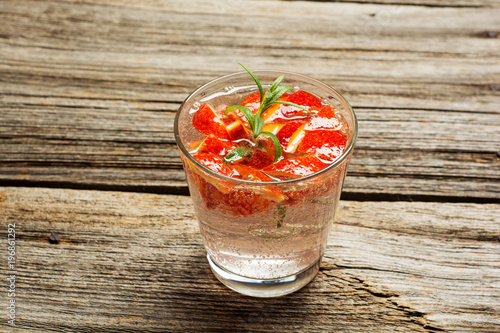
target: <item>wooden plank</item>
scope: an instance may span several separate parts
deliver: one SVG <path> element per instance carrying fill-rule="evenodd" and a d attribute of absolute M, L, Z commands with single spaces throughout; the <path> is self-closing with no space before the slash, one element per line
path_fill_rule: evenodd
<path fill-rule="evenodd" d="M 235 331 L 264 332 L 268 331 L 349 332 L 371 331 L 412 332 L 497 332 L 500 327 L 500 263 L 498 219 L 500 204 L 486 204 L 402 202 L 342 202 L 337 221 L 330 235 L 326 256 L 319 274 L 310 285 L 297 293 L 281 298 L 266 300 L 243 297 L 223 287 L 210 273 L 189 197 L 167 195 L 32 188 L 0 188 L 0 220 L 2 225 L 16 223 L 17 271 L 16 298 L 17 328 L 33 331 L 123 332 L 128 331 Z M 57 232 L 61 239 L 60 244 L 50 244 L 48 238 L 51 232 Z M 4 332 L 9 328 L 3 319 L 0 326 Z M 6 228 L 1 228 L 0 237 L 6 239 Z M 0 274 L 4 282 L 6 272 L 2 270 Z M 7 306 L 2 296 L 0 306 Z"/>
<path fill-rule="evenodd" d="M 432 314 L 426 317 L 432 322 L 438 322 L 451 331 L 461 332 L 470 330 L 480 332 L 497 331 L 500 327 L 498 292 L 489 293 L 488 286 L 497 286 L 500 281 L 499 238 L 500 206 L 492 205 L 413 203 L 361 203 L 349 202 L 340 212 L 332 246 L 337 248 L 332 258 L 337 266 L 360 274 L 361 279 L 370 279 L 369 284 L 404 296 L 398 298 L 396 304 L 414 304 L 414 309 L 418 311 L 423 310 L 430 306 L 436 309 L 445 308 L 451 309 L 448 313 Z M 436 284 L 448 291 L 442 294 L 435 289 Z M 399 248 L 396 252 L 388 245 L 397 243 Z M 362 205 L 363 214 L 354 213 Z M 394 275 L 386 281 L 387 272 Z M 469 261 L 469 264 L 459 264 L 458 261 Z M 455 299 L 453 295 L 457 295 L 461 300 Z M 351 233 L 357 233 L 354 238 Z M 375 213 L 368 215 L 370 211 Z M 420 262 L 424 258 L 425 263 Z"/>
<path fill-rule="evenodd" d="M 375 4 L 381 4 L 397 6 L 418 6 L 441 7 L 479 7 L 494 6 L 498 6 L 498 1 L 494 0 L 489 0 L 485 1 L 479 0 L 423 0 L 415 0 L 404 2 L 392 0 L 281 0 L 284 1 L 294 1 L 323 2 L 327 3 L 336 2 L 352 3 Z M 259 1 L 268 1 L 266 0 L 256 0 Z"/>
<path fill-rule="evenodd" d="M 174 0 L 166 2 L 107 1 L 65 2 L 35 1 L 4 1 L 0 10 L 2 55 L 0 62 L 0 183 L 13 185 L 112 189 L 167 193 L 187 193 L 172 133 L 173 114 L 184 98 L 199 85 L 218 76 L 239 70 L 236 62 L 241 61 L 253 68 L 285 68 L 314 76 L 339 89 L 353 104 L 360 118 L 360 136 L 346 185 L 350 198 L 403 197 L 409 199 L 451 195 L 453 200 L 494 201 L 499 199 L 499 166 L 496 154 L 500 141 L 499 94 L 496 89 L 500 72 L 498 38 L 488 38 L 487 32 L 500 31 L 496 8 L 459 8 L 478 6 L 476 1 L 462 1 L 452 8 L 434 8 L 399 5 L 305 2 L 223 2 Z M 224 24 L 213 21 L 216 14 Z M 269 34 L 269 28 L 276 32 L 272 39 Z"/>
<path fill-rule="evenodd" d="M 13 185 L 113 189 L 161 193 L 187 193 L 187 187 L 173 133 L 173 112 L 117 107 L 90 110 L 84 107 L 52 106 L 41 103 L 37 105 L 10 102 L 7 97 L 3 104 L 3 121 L 0 125 L 0 183 Z M 427 196 L 450 196 L 456 200 L 493 201 L 500 199 L 500 165 L 496 152 L 500 144 L 500 115 L 486 112 L 455 113 L 446 111 L 425 110 L 356 108 L 360 126 L 359 137 L 344 190 L 351 199 L 389 195 L 421 199 Z"/>
<path fill-rule="evenodd" d="M 499 48 L 496 38 L 487 38 L 487 32 L 500 31 L 496 11 L 489 8 L 468 9 L 458 8 L 431 8 L 307 2 L 256 2 L 249 6 L 244 2 L 236 2 L 225 12 L 211 2 L 202 1 L 194 2 L 176 1 L 133 4 L 113 3 L 64 3 L 53 7 L 50 2 L 26 3 L 7 2 L 2 13 L 2 59 L 0 66 L 5 93 L 20 97 L 27 96 L 90 98 L 132 100 L 180 101 L 197 86 L 215 77 L 239 70 L 235 62 L 240 61 L 253 68 L 283 68 L 311 75 L 336 87 L 358 106 L 438 108 L 452 110 L 498 111 L 492 104 L 499 101 L 498 94 L 488 89 L 497 83 L 500 70 L 497 59 Z M 220 14 L 223 24 L 213 24 L 214 14 Z M 300 20 L 300 28 L 289 30 Z M 276 32 L 272 39 L 269 35 L 269 28 Z M 324 24 L 315 24 L 320 19 Z"/>

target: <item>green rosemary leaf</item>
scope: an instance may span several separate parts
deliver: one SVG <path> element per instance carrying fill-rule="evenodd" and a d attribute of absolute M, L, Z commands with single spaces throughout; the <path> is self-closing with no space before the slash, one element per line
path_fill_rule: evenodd
<path fill-rule="evenodd" d="M 269 89 L 265 94 L 258 111 L 257 114 L 258 115 L 260 116 L 264 110 L 265 111 L 270 105 L 270 101 L 271 103 L 273 100 L 273 95 L 271 91 Z"/>
<path fill-rule="evenodd" d="M 281 227 L 283 222 L 286 215 L 286 205 L 280 203 L 280 204 L 277 205 L 277 213 L 278 217 L 277 218 L 277 228 L 279 228 Z"/>
<path fill-rule="evenodd" d="M 277 137 L 271 132 L 270 132 L 265 131 L 260 134 L 264 134 L 268 136 L 272 139 L 275 150 L 274 163 L 278 161 L 281 156 L 282 152 L 281 149 L 281 145 Z"/>
<path fill-rule="evenodd" d="M 263 89 L 261 84 L 257 77 L 248 69 L 242 64 L 241 63 L 237 63 L 241 66 L 249 73 L 254 80 L 256 84 L 258 87 L 260 94 L 260 102 L 262 105 L 263 95 Z"/>
<path fill-rule="evenodd" d="M 286 86 L 281 86 L 273 93 L 273 97 L 271 101 L 272 102 L 274 102 L 278 100 L 284 94 L 288 91 L 292 89 L 292 87 Z M 269 104 L 271 104 L 270 102 Z"/>
<path fill-rule="evenodd" d="M 285 75 L 283 75 L 277 78 L 269 89 L 269 91 L 274 92 L 276 89 L 281 83 L 285 77 Z"/>
<path fill-rule="evenodd" d="M 264 125 L 265 120 L 264 118 L 260 116 L 256 116 L 255 119 L 255 123 L 254 138 L 257 138 L 258 136 L 261 132 Z"/>
<path fill-rule="evenodd" d="M 291 87 L 287 86 L 282 86 L 277 88 L 273 91 L 270 89 L 265 93 L 264 98 L 261 104 L 257 113 L 259 115 L 260 115 L 266 110 L 276 101 L 284 94 L 288 91 L 292 89 Z"/>
<path fill-rule="evenodd" d="M 255 117 L 251 110 L 248 107 L 239 105 L 232 105 L 234 106 L 230 106 L 225 110 L 224 114 L 227 114 L 235 109 L 239 109 L 244 115 L 248 121 L 250 125 L 253 132 L 255 132 Z"/>
<path fill-rule="evenodd" d="M 223 160 L 223 163 L 228 164 L 238 160 L 249 155 L 251 152 L 250 150 L 244 147 L 239 147 L 234 149 L 224 156 Z"/>
<path fill-rule="evenodd" d="M 224 113 L 227 114 L 236 109 L 240 110 L 247 119 L 251 127 L 255 140 L 260 134 L 264 134 L 268 136 L 272 139 L 275 151 L 274 162 L 276 162 L 281 158 L 282 154 L 281 146 L 279 141 L 275 134 L 266 131 L 261 132 L 265 123 L 265 119 L 260 115 L 273 104 L 281 104 L 293 106 L 301 109 L 310 112 L 308 109 L 295 103 L 277 100 L 282 97 L 286 92 L 292 89 L 291 87 L 285 85 L 280 86 L 286 76 L 282 75 L 278 77 L 264 94 L 262 86 L 257 77 L 241 63 L 238 64 L 243 67 L 254 80 L 259 90 L 260 96 L 260 106 L 255 115 L 247 106 L 237 105 L 229 106 Z M 242 147 L 238 147 L 230 152 L 222 159 L 225 164 L 231 163 L 235 161 L 251 154 L 251 152 L 248 148 Z M 281 225 L 278 222 L 278 227 Z"/>

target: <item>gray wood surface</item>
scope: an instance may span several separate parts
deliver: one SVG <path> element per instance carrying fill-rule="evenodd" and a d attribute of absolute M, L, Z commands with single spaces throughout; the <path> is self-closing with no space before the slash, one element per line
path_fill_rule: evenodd
<path fill-rule="evenodd" d="M 432 7 L 393 4 L 257 1 L 178 1 L 99 2 L 2 1 L 0 78 L 2 87 L 2 107 L 0 111 L 0 180 L 7 185 L 113 189 L 165 193 L 188 193 L 173 137 L 172 120 L 181 101 L 199 85 L 218 76 L 241 70 L 236 62 L 242 62 L 251 68 L 282 68 L 311 75 L 337 88 L 354 106 L 360 121 L 359 139 L 345 189 L 345 197 L 351 199 L 402 198 L 424 200 L 447 197 L 454 201 L 500 202 L 500 166 L 496 153 L 500 148 L 499 39 L 487 36 L 500 30 L 498 2 L 463 1 L 455 5 L 426 1 Z"/>
<path fill-rule="evenodd" d="M 39 188 L 0 188 L 1 224 L 15 223 L 19 238 L 18 287 L 22 291 L 17 298 L 20 329 L 47 331 L 110 332 L 140 331 L 157 332 L 169 331 L 288 332 L 425 332 L 446 331 L 497 332 L 500 325 L 499 305 L 500 261 L 498 220 L 500 204 L 398 202 L 342 202 L 319 275 L 306 287 L 297 293 L 281 298 L 265 300 L 241 296 L 222 286 L 210 272 L 190 199 L 186 196 Z M 58 232 L 60 244 L 49 244 L 50 232 Z"/>
<path fill-rule="evenodd" d="M 18 272 L 16 329 L 8 325 L 5 311 L 0 313 L 0 332 L 500 332 L 500 0 L 413 0 L 405 3 L 391 0 L 286 1 L 274 0 L 63 0 L 0 0 L 0 245 L 6 249 L 8 223 L 16 223 Z M 359 117 L 359 138 L 344 186 L 343 199 L 319 275 L 303 290 L 282 298 L 263 300 L 241 296 L 222 286 L 209 271 L 173 134 L 174 113 L 188 94 L 205 82 L 240 69 L 238 61 L 253 69 L 283 69 L 310 75 L 334 87 L 350 101 Z M 1 308 L 6 309 L 7 251 L 0 256 Z M 59 245 L 48 242 L 51 231 L 61 236 Z"/>

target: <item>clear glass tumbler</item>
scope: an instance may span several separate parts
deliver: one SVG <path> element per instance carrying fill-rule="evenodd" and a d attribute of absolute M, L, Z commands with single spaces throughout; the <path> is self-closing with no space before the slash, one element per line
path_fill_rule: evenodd
<path fill-rule="evenodd" d="M 247 72 L 235 73 L 215 79 L 196 90 L 183 102 L 176 115 L 174 129 L 195 210 L 210 266 L 216 277 L 228 287 L 242 294 L 257 297 L 274 297 L 289 294 L 308 284 L 317 274 L 337 208 L 347 168 L 357 138 L 357 119 L 349 103 L 337 92 L 326 84 L 304 75 L 283 71 L 254 71 L 266 90 L 279 75 L 285 75 L 284 84 L 304 90 L 321 97 L 325 103 L 331 104 L 348 125 L 346 150 L 333 163 L 318 172 L 308 176 L 291 180 L 268 182 L 256 182 L 227 177 L 212 171 L 195 160 L 189 152 L 189 143 L 204 137 L 191 126 L 192 116 L 203 102 L 210 101 L 213 106 L 237 104 L 246 96 L 258 89 Z M 276 196 L 277 192 L 283 195 Z"/>

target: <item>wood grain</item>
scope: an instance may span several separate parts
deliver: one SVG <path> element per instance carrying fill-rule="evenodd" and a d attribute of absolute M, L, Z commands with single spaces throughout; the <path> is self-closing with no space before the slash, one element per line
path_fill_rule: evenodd
<path fill-rule="evenodd" d="M 497 38 L 487 38 L 487 32 L 500 30 L 495 10 L 488 8 L 430 8 L 311 2 L 252 2 L 250 7 L 246 1 L 223 2 L 219 5 L 204 1 L 176 1 L 163 2 L 98 2 L 60 3 L 56 6 L 50 2 L 6 2 L 2 14 L 2 42 L 4 58 L 1 67 L 4 80 L 9 79 L 5 91 L 14 94 L 39 93 L 47 97 L 65 97 L 131 100 L 181 101 L 197 86 L 220 75 L 240 70 L 235 62 L 242 61 L 252 68 L 285 68 L 311 75 L 336 87 L 356 105 L 369 106 L 437 108 L 467 110 L 497 111 L 490 103 L 498 100 L 498 95 L 489 91 L 489 85 L 498 83 L 499 64 L 496 60 L 499 46 Z M 212 18 L 220 14 L 220 23 Z M 269 29 L 276 32 L 271 39 Z M 319 19 L 325 24 L 316 24 Z"/>
<path fill-rule="evenodd" d="M 393 0 L 330 0 L 306 0 L 306 1 L 329 2 L 359 3 L 370 4 L 379 4 L 399 6 L 418 6 L 441 7 L 470 7 L 474 8 L 479 7 L 485 7 L 498 5 L 498 2 L 494 0 L 485 1 L 477 0 L 452 0 L 448 1 L 444 0 L 443 1 L 437 0 L 414 0 L 406 2 L 397 1 Z M 299 0 L 281 0 L 284 1 L 301 1 Z"/>
<path fill-rule="evenodd" d="M 110 0 L 0 1 L 0 225 L 0 245 L 5 243 L 8 223 L 15 223 L 18 266 L 15 329 L 0 320 L 1 332 L 221 332 L 500 332 L 500 77 L 499 0 L 353 0 L 282 1 L 274 0 Z M 190 92 L 211 79 L 239 70 L 238 61 L 253 69 L 284 69 L 310 75 L 334 87 L 352 103 L 360 121 L 359 137 L 344 188 L 343 199 L 319 275 L 303 290 L 282 298 L 258 300 L 239 295 L 223 287 L 209 271 L 173 135 L 173 120 L 177 109 Z M 51 232 L 58 232 L 62 242 L 53 245 L 47 240 Z M 6 298 L 0 296 L 0 307 L 7 308 Z M 0 267 L 6 267 L 6 256 L 0 256 Z M 6 270 L 1 269 L 0 279 L 6 282 Z"/>
<path fill-rule="evenodd" d="M 0 181 L 9 185 L 135 190 L 160 193 L 188 193 L 178 151 L 173 136 L 173 117 L 171 113 L 131 110 L 88 111 L 79 108 L 36 111 L 35 108 L 4 103 L 4 121 L 0 127 L 0 134 L 3 138 L 0 147 Z M 448 195 L 457 199 L 496 201 L 500 200 L 500 159 L 495 152 L 500 143 L 500 114 L 478 113 L 472 115 L 468 113 L 454 114 L 444 111 L 374 109 L 358 108 L 360 129 L 359 138 L 345 186 L 345 192 L 355 198 L 364 195 L 402 196 L 418 198 Z M 41 123 L 36 118 L 43 118 L 45 122 Z M 21 118 L 17 110 L 23 110 Z"/>
<path fill-rule="evenodd" d="M 23 1 L 3 1 L 0 10 L 0 44 L 2 51 L 0 69 L 0 182 L 5 185 L 114 189 L 162 193 L 188 193 L 172 133 L 174 113 L 184 98 L 199 85 L 218 76 L 239 70 L 236 62 L 240 61 L 252 68 L 283 68 L 311 75 L 335 87 L 351 101 L 360 118 L 360 136 L 346 185 L 346 193 L 353 199 L 401 198 L 425 200 L 450 196 L 452 201 L 498 202 L 500 198 L 500 159 L 496 154 L 500 146 L 500 94 L 497 90 L 500 74 L 498 38 L 491 38 L 500 28 L 498 2 L 461 1 L 457 2 L 415 1 L 407 5 L 387 3 L 256 1 L 176 1 L 81 1 L 77 2 Z"/>
<path fill-rule="evenodd" d="M 245 297 L 224 288 L 209 271 L 190 199 L 184 196 L 34 188 L 1 188 L 0 223 L 16 223 L 18 257 L 17 310 L 19 331 L 127 332 L 132 331 L 207 331 L 262 332 L 276 331 L 341 332 L 381 331 L 402 332 L 497 332 L 500 327 L 500 297 L 499 204 L 359 202 L 344 201 L 329 239 L 329 244 L 320 273 L 304 290 L 282 298 L 264 300 Z M 48 238 L 51 232 L 58 232 L 62 241 L 58 244 L 50 244 Z M 6 229 L 1 229 L 1 239 L 6 239 Z M 9 329 L 2 320 L 2 329 Z M 6 305 L 2 297 L 0 306 Z"/>

